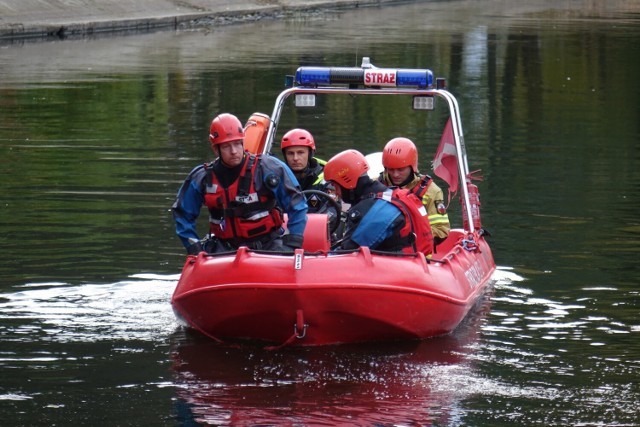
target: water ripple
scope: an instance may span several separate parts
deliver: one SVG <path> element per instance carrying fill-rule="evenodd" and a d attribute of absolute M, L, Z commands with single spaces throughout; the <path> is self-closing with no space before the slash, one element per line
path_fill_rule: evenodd
<path fill-rule="evenodd" d="M 138 274 L 132 276 L 127 280 L 109 284 L 89 284 L 73 286 L 58 282 L 46 283 L 32 283 L 21 286 L 24 290 L 0 295 L 0 308 L 4 325 L 2 333 L 4 340 L 21 341 L 32 339 L 34 330 L 39 331 L 40 339 L 56 342 L 69 342 L 73 341 L 90 342 L 105 340 L 132 340 L 155 341 L 160 336 L 168 336 L 176 327 L 175 319 L 169 303 L 172 292 L 178 279 L 177 275 Z"/>

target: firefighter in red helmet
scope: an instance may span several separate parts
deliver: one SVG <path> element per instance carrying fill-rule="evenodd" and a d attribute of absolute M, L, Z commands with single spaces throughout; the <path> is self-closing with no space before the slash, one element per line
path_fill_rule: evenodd
<path fill-rule="evenodd" d="M 281 142 L 281 149 L 285 161 L 298 180 L 302 190 L 316 190 L 327 194 L 338 202 L 337 206 L 341 206 L 332 184 L 325 181 L 323 172 L 326 161 L 315 157 L 316 146 L 314 137 L 309 131 L 299 128 L 289 130 L 283 136 Z M 308 213 L 327 213 L 332 228 L 336 228 L 336 222 L 340 220 L 340 212 L 336 211 L 335 204 L 331 204 L 324 198 L 311 192 L 307 194 Z"/>
<path fill-rule="evenodd" d="M 214 118 L 210 126 L 209 141 L 216 157 L 215 161 L 197 166 L 190 172 L 180 189 L 172 208 L 177 233 L 190 255 L 201 251 L 216 252 L 236 249 L 241 246 L 257 249 L 287 251 L 302 247 L 303 235 L 306 223 L 307 204 L 295 177 L 282 161 L 269 155 L 253 155 L 244 149 L 244 128 L 236 116 L 225 113 Z M 201 240 L 196 230 L 196 222 L 202 205 L 206 205 L 209 211 L 209 239 Z M 284 234 L 282 209 L 288 214 L 287 228 L 288 232 Z"/>
<path fill-rule="evenodd" d="M 281 142 L 281 148 L 285 161 L 294 173 L 300 184 L 303 190 L 309 189 L 323 182 L 322 172 L 326 162 L 314 157 L 316 149 L 315 140 L 311 133 L 304 129 L 296 128 L 290 130 L 283 135 Z"/>
<path fill-rule="evenodd" d="M 443 192 L 430 176 L 420 174 L 418 170 L 418 154 L 416 146 L 409 138 L 399 137 L 390 140 L 383 149 L 382 160 L 384 170 L 378 179 L 386 185 L 409 189 L 421 200 L 427 210 L 429 221 L 436 246 L 447 238 L 449 233 L 450 225 L 444 202 Z"/>
<path fill-rule="evenodd" d="M 426 219 L 426 211 L 417 197 L 405 189 L 390 189 L 380 182 L 370 178 L 368 174 L 369 166 L 364 156 L 356 150 L 346 150 L 336 155 L 328 161 L 325 167 L 325 179 L 333 183 L 340 197 L 351 206 L 347 214 L 345 233 L 339 249 L 354 249 L 360 246 L 367 246 L 371 249 L 392 252 L 415 253 L 420 252 L 427 256 L 433 252 L 433 240 L 430 228 Z"/>

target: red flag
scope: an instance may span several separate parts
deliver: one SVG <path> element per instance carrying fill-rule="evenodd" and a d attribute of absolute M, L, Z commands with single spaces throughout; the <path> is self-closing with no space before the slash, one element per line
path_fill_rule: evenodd
<path fill-rule="evenodd" d="M 454 193 L 458 190 L 459 178 L 458 167 L 455 143 L 451 120 L 449 117 L 446 124 L 436 153 L 432 163 L 432 167 L 435 174 L 449 184 L 449 194 Z"/>

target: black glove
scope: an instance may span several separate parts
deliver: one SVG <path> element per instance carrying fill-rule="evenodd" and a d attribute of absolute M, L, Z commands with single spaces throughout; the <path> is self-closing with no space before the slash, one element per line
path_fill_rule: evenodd
<path fill-rule="evenodd" d="M 303 240 L 303 236 L 301 235 L 291 234 L 287 234 L 282 237 L 282 239 L 283 245 L 292 249 L 295 249 L 302 248 Z"/>
<path fill-rule="evenodd" d="M 196 255 L 203 251 L 203 248 L 200 242 L 197 242 L 190 245 L 186 248 L 188 256 L 189 255 Z"/>

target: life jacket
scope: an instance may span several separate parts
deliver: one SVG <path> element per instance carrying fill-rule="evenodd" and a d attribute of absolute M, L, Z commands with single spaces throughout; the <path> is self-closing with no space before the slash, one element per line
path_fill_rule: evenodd
<path fill-rule="evenodd" d="M 413 193 L 421 200 L 426 193 L 429 186 L 434 180 L 428 175 L 423 175 L 412 172 L 410 176 L 412 179 L 407 178 L 407 179 L 403 184 L 402 188 L 410 188 L 410 191 Z M 378 177 L 378 181 L 391 188 L 396 187 L 392 182 L 386 171 L 382 171 Z"/>
<path fill-rule="evenodd" d="M 432 228 L 432 234 L 434 234 L 438 237 L 446 237 L 448 234 L 450 226 L 450 222 L 445 208 L 444 202 L 437 200 L 430 200 L 429 196 L 427 196 L 428 203 L 433 203 L 435 212 L 428 213 L 428 221 Z M 429 188 L 433 181 L 431 177 L 427 175 L 423 175 L 413 188 L 410 191 L 416 195 L 426 206 L 424 198 L 428 192 Z"/>
<path fill-rule="evenodd" d="M 426 218 L 427 212 L 420 199 L 408 189 L 393 188 L 376 194 L 376 198 L 382 199 L 390 202 L 400 209 L 404 216 L 404 225 L 399 232 L 399 238 L 403 243 L 402 252 L 407 253 L 421 252 L 425 255 L 430 255 L 433 251 L 433 238 L 431 229 Z"/>
<path fill-rule="evenodd" d="M 431 177 L 427 175 L 422 175 L 420 179 L 419 183 L 413 187 L 410 191 L 418 197 L 418 199 L 422 201 L 423 197 L 426 193 L 429 186 L 433 181 Z"/>
<path fill-rule="evenodd" d="M 276 201 L 274 197 L 266 192 L 257 193 L 253 179 L 261 157 L 254 155 L 246 155 L 245 162 L 238 178 L 226 189 L 222 187 L 211 166 L 206 165 L 206 182 L 205 203 L 209 210 L 210 232 L 220 239 L 233 239 L 237 241 L 257 239 L 279 229 L 283 223 L 283 216 L 281 212 L 276 206 Z"/>

